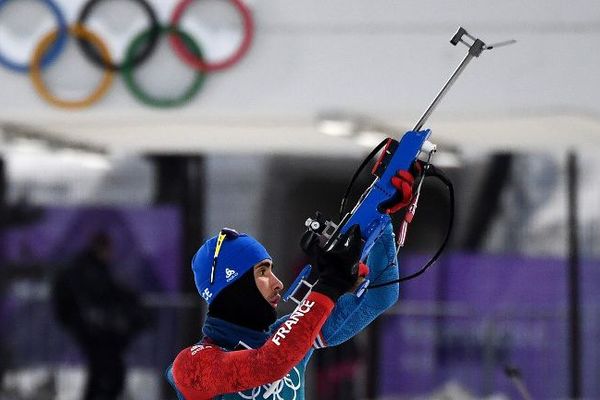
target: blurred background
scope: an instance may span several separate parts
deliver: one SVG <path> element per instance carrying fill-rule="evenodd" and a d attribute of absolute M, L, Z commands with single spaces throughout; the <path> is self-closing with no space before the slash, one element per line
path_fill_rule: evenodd
<path fill-rule="evenodd" d="M 84 359 L 99 348 L 86 347 L 78 322 L 84 314 L 97 321 L 112 316 L 116 356 L 124 359 L 122 399 L 176 399 L 163 374 L 178 351 L 198 340 L 205 309 L 195 289 L 189 261 L 199 245 L 226 225 L 260 238 L 274 258 L 277 273 L 288 286 L 305 262 L 298 245 L 306 219 L 318 210 L 336 220 L 340 200 L 355 169 L 376 144 L 387 136 L 397 138 L 411 129 L 468 50 L 448 43 L 460 25 L 489 44 L 516 38 L 516 44 L 487 51 L 473 60 L 426 124 L 439 150 L 433 161 L 450 175 L 456 190 L 455 224 L 448 250 L 426 274 L 400 285 L 400 301 L 360 335 L 339 347 L 318 352 L 308 370 L 307 399 L 523 399 L 525 389 L 535 399 L 600 398 L 600 185 L 596 172 L 600 171 L 600 54 L 600 3 L 593 0 L 472 1 L 248 0 L 148 1 L 2 0 L 0 10 L 0 399 L 80 399 L 89 371 Z M 418 270 L 441 245 L 451 212 L 446 187 L 427 179 L 407 244 L 399 253 L 402 276 Z M 166 34 L 152 36 L 150 26 L 171 26 L 176 13 L 183 41 L 177 49 Z M 67 35 L 47 36 L 54 28 L 79 21 L 84 26 Z M 352 194 L 353 202 L 372 179 L 365 171 Z M 91 368 L 118 370 L 122 367 L 101 362 Z M 115 66 L 99 54 L 103 45 Z M 192 61 L 200 51 L 205 62 Z"/>

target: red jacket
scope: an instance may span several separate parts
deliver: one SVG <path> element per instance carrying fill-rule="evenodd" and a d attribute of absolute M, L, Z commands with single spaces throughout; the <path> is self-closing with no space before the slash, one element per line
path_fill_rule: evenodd
<path fill-rule="evenodd" d="M 197 344 L 181 351 L 174 361 L 172 371 L 175 384 L 186 400 L 198 400 L 209 399 L 220 394 L 239 392 L 275 381 L 282 378 L 297 364 L 301 361 L 313 344 L 322 326 L 334 307 L 333 300 L 322 294 L 313 291 L 294 311 L 261 348 L 236 351 L 226 351 L 215 345 L 208 343 Z"/>

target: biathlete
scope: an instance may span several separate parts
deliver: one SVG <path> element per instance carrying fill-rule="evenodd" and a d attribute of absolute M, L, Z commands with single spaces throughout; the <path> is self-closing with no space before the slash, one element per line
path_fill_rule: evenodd
<path fill-rule="evenodd" d="M 311 292 L 292 313 L 277 320 L 276 310 L 284 286 L 274 273 L 272 259 L 263 245 L 250 236 L 226 229 L 204 243 L 191 260 L 197 290 L 208 305 L 208 314 L 202 330 L 203 336 L 198 343 L 181 351 L 167 370 L 167 378 L 181 400 L 219 399 L 304 399 L 305 372 L 306 366 L 315 349 L 339 345 L 357 334 L 398 300 L 398 285 L 392 285 L 367 291 L 359 298 L 350 292 L 367 277 L 374 284 L 398 279 L 396 249 L 391 221 L 388 216 L 388 224 L 370 251 L 366 261 L 367 267 L 359 261 L 362 245 L 359 227 L 354 225 L 331 249 L 326 250 L 316 247 L 310 252 L 312 265 L 318 267 L 319 279 Z M 397 190 L 393 204 L 388 204 L 388 214 L 394 213 L 410 203 L 414 177 L 406 171 L 399 171 L 392 181 Z"/>

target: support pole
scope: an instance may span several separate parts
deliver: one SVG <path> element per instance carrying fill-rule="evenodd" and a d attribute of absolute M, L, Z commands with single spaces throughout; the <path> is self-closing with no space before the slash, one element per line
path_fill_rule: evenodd
<path fill-rule="evenodd" d="M 574 399 L 580 399 L 582 395 L 581 390 L 581 322 L 579 305 L 580 301 L 579 278 L 580 272 L 579 244 L 578 231 L 579 231 L 578 218 L 578 172 L 577 157 L 574 151 L 569 151 L 567 158 L 568 233 L 568 317 L 569 335 L 568 333 L 570 384 L 569 398 Z"/>

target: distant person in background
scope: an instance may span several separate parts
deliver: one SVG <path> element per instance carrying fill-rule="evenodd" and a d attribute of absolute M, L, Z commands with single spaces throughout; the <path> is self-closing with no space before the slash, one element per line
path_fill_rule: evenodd
<path fill-rule="evenodd" d="M 123 357 L 128 345 L 144 326 L 146 322 L 145 314 L 135 294 L 117 283 L 111 274 L 110 267 L 112 256 L 112 245 L 110 237 L 105 233 L 98 233 L 93 237 L 88 246 L 57 274 L 53 287 L 53 302 L 57 318 L 76 340 L 88 362 L 88 376 L 84 400 L 94 400 L 117 399 L 123 390 L 126 372 Z"/>

